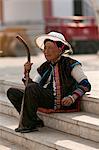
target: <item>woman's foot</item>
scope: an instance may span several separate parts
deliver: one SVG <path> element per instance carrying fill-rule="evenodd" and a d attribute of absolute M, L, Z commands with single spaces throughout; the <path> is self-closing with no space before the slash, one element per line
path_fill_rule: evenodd
<path fill-rule="evenodd" d="M 35 127 L 29 128 L 31 127 L 21 127 L 23 128 L 19 127 L 15 129 L 15 132 L 26 133 L 37 131 L 39 130 Z"/>

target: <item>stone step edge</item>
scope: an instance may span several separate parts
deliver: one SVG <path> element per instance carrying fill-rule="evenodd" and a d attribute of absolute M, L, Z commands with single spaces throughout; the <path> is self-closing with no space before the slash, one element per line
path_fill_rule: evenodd
<path fill-rule="evenodd" d="M 49 149 L 47 150 L 72 150 L 73 147 L 73 149 L 74 150 L 76 150 L 76 148 L 73 144 L 76 144 L 77 147 L 77 143 L 78 144 L 80 148 L 84 146 L 84 145 L 86 146 L 87 145 L 88 147 L 83 149 L 84 150 L 91 150 L 87 148 L 90 147 L 91 146 L 94 147 L 94 146 L 99 148 L 99 143 L 88 140 L 83 139 L 76 136 L 71 135 L 64 133 L 62 133 L 62 132 L 47 128 L 44 127 L 42 131 L 42 128 L 39 133 L 37 130 L 37 132 L 25 134 L 16 133 L 13 129 L 14 128 L 9 126 L 9 124 L 7 128 L 7 126 L 3 127 L 5 126 L 0 126 L 0 135 L 3 139 L 5 136 L 7 140 L 7 138 L 12 142 L 16 142 L 17 140 L 17 144 L 20 144 L 24 146 L 31 147 L 30 150 L 31 150 L 32 147 L 33 149 L 33 144 L 39 144 L 39 145 L 41 144 L 46 147 Z M 47 140 L 46 141 L 42 140 L 41 134 L 43 134 L 43 139 Z M 49 138 L 46 138 L 46 134 L 48 135 L 47 137 Z M 37 146 L 38 145 L 34 146 L 37 147 Z M 38 150 L 38 149 L 39 148 L 35 149 Z M 44 149 L 45 148 L 41 149 L 44 150 Z M 94 150 L 96 149 L 91 149 Z M 47 132 L 45 133 L 43 132 Z M 9 132 L 9 136 L 8 134 Z M 54 132 L 54 136 L 53 134 Z M 25 142 L 25 146 L 24 144 Z M 74 148 L 75 147 L 75 149 Z"/>
<path fill-rule="evenodd" d="M 55 119 L 57 120 L 65 121 L 69 123 L 75 124 L 82 125 L 86 127 L 89 127 L 86 125 L 90 125 L 90 128 L 94 129 L 92 128 L 97 126 L 97 130 L 99 130 L 99 126 L 88 123 L 80 120 L 81 121 L 77 120 L 70 119 L 72 118 L 70 117 L 66 117 L 66 120 L 62 120 L 64 119 L 60 117 L 62 116 L 60 115 L 64 114 L 68 114 L 67 115 L 76 113 L 74 114 L 77 114 L 83 115 L 83 114 L 80 113 L 84 113 L 84 115 L 91 115 L 90 116 L 92 115 L 93 118 L 93 116 L 98 119 L 98 115 L 94 115 L 89 113 L 83 112 L 79 112 L 69 113 L 53 113 L 49 114 L 43 113 L 38 111 L 38 114 L 41 116 L 43 116 Z M 9 115 L 13 116 L 13 115 L 17 118 L 19 118 L 19 115 L 13 106 L 13 105 L 7 102 L 1 102 L 0 100 L 0 105 L 1 105 L 7 108 L 7 106 L 9 110 L 10 108 L 9 112 L 10 114 Z M 5 115 L 7 111 L 5 111 L 4 113 Z M 3 109 L 6 110 L 8 109 Z M 11 113 L 10 111 L 11 109 Z M 1 113 L 3 113 L 2 111 Z M 75 118 L 75 115 L 74 116 Z"/>
<path fill-rule="evenodd" d="M 92 102 L 99 103 L 99 98 L 98 98 L 91 96 L 93 95 L 89 96 L 86 94 L 82 97 L 81 101 L 83 102 L 84 101 Z"/>
<path fill-rule="evenodd" d="M 28 149 L 27 148 L 22 146 L 18 144 L 16 144 L 5 139 L 0 137 L 0 150 L 11 150 L 9 149 L 18 150 L 30 150 Z"/>
<path fill-rule="evenodd" d="M 46 126 L 52 128 L 56 130 L 74 135 L 85 138 L 86 139 L 88 139 L 94 141 L 99 142 L 99 126 L 97 125 L 90 124 L 89 122 L 87 123 L 83 121 L 79 120 L 78 122 L 78 120 L 74 120 L 70 118 L 68 118 L 68 117 L 64 119 L 64 115 L 61 119 L 61 115 L 57 114 L 47 114 L 39 112 L 38 114 L 42 120 L 44 120 L 45 127 Z M 0 113 L 6 113 L 4 114 L 9 113 L 8 114 L 12 116 L 17 116 L 15 117 L 19 118 L 18 115 L 18 114 L 15 110 L 13 106 L 12 107 L 9 105 L 8 107 L 10 107 L 11 109 L 8 108 L 7 109 L 7 107 L 6 102 L 3 106 L 3 103 L 1 107 L 2 108 L 4 109 L 0 111 L 2 112 Z M 98 115 L 94 115 L 95 117 Z M 6 110 L 5 112 L 3 110 L 5 110 Z M 81 117 L 83 114 L 81 115 L 80 113 Z M 8 111 L 7 113 L 7 110 L 8 109 Z M 68 112 L 67 114 L 69 115 Z M 78 113 L 77 114 L 79 117 Z M 54 126 L 53 124 L 54 121 Z M 94 132 L 94 137 L 93 135 Z M 85 112 L 84 114 L 86 114 Z M 93 121 L 94 123 L 94 120 Z M 90 133 L 87 133 L 88 132 Z"/>
<path fill-rule="evenodd" d="M 31 150 L 27 144 L 28 144 L 29 144 L 33 149 L 32 144 L 41 144 L 39 141 L 34 141 L 30 139 L 25 138 L 23 134 L 23 136 L 21 135 L 20 137 L 17 133 L 16 134 L 14 130 L 12 131 L 10 131 L 12 130 L 1 126 L 0 125 L 1 135 L 2 133 L 1 137 L 3 138 L 7 137 L 5 138 L 11 142 L 15 142 L 13 143 L 17 142 L 15 143 L 21 145 L 22 144 L 22 146 L 27 146 L 25 147 L 30 149 L 28 150 Z M 50 147 L 51 149 L 51 146 L 49 146 L 46 144 L 47 145 L 44 144 L 42 144 L 42 147 L 44 145 L 45 148 L 46 147 Z M 54 150 L 53 146 L 51 150 L 53 149 Z M 25 143 L 25 145 L 23 144 L 22 143 Z M 15 141 L 14 139 L 15 137 Z M 28 140 L 28 143 L 27 142 Z M 36 145 L 35 146 L 36 148 Z"/>

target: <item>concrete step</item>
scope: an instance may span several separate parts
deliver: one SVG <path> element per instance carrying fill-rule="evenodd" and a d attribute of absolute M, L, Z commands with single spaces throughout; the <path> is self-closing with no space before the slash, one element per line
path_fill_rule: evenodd
<path fill-rule="evenodd" d="M 94 91 L 94 93 L 92 93 L 89 95 L 85 95 L 82 97 L 81 104 L 81 110 L 84 110 L 82 111 L 87 112 L 99 115 L 99 98 L 98 94 L 99 96 L 99 91 Z"/>
<path fill-rule="evenodd" d="M 42 128 L 39 128 L 39 131 L 37 131 L 25 134 L 17 133 L 13 130 L 17 127 L 18 123 L 18 119 L 17 119 L 14 117 L 13 117 L 6 115 L 0 113 L 0 137 L 10 141 L 11 142 L 18 144 L 19 144 L 26 147 L 30 150 L 34 150 L 32 149 L 39 150 L 80 150 L 78 149 L 85 150 L 98 150 L 99 148 L 99 143 L 98 143 L 80 138 L 76 136 L 71 135 L 58 131 L 46 127 Z"/>
<path fill-rule="evenodd" d="M 99 115 L 99 91 L 92 91 L 89 95 L 89 93 L 86 95 L 84 95 L 81 101 L 81 107 L 82 111 L 83 111 Z M 19 82 L 17 83 L 9 81 L 1 80 L 0 81 L 0 93 L 2 94 L 6 94 L 7 89 L 10 87 L 14 87 L 24 89 L 24 86 L 21 81 L 19 84 Z"/>
<path fill-rule="evenodd" d="M 0 137 L 0 150 L 30 150 L 22 146 L 15 143 L 10 142 L 5 139 Z"/>
<path fill-rule="evenodd" d="M 96 115 L 84 112 L 68 113 L 61 113 L 47 114 L 39 112 L 38 113 L 39 117 L 44 120 L 45 126 L 55 129 L 56 129 L 63 132 L 68 133 L 91 140 L 98 142 L 99 142 L 99 119 L 98 115 Z M 18 114 L 12 105 L 6 101 L 0 101 L 0 112 L 6 114 L 10 115 L 11 116 L 17 116 L 15 117 L 19 118 Z M 7 101 L 7 98 L 6 99 Z"/>
<path fill-rule="evenodd" d="M 22 81 L 19 83 L 20 82 L 16 83 L 18 81 L 14 82 L 10 81 L 0 80 L 0 93 L 2 94 L 6 94 L 7 90 L 11 87 L 20 88 L 20 89 L 24 89 L 24 84 L 23 86 Z"/>

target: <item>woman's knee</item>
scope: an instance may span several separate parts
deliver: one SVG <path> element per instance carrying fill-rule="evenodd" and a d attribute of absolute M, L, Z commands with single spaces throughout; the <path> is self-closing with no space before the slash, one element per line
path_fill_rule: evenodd
<path fill-rule="evenodd" d="M 37 83 L 33 82 L 34 83 L 29 83 L 26 88 L 26 91 L 37 91 L 39 85 Z"/>
<path fill-rule="evenodd" d="M 7 96 L 10 101 L 12 100 L 19 99 L 23 97 L 23 94 L 19 89 L 15 88 L 9 88 L 7 91 Z"/>
<path fill-rule="evenodd" d="M 10 99 L 12 96 L 13 92 L 13 88 L 9 88 L 7 91 L 7 97 Z"/>

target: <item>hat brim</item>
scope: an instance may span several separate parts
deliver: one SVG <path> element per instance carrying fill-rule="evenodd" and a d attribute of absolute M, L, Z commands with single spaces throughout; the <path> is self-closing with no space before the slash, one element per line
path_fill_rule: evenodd
<path fill-rule="evenodd" d="M 55 41 L 60 41 L 66 45 L 67 47 L 68 45 L 68 49 L 65 50 L 69 50 L 72 51 L 71 45 L 66 41 L 62 40 L 61 39 L 54 36 L 49 35 L 45 34 L 42 35 L 35 38 L 35 42 L 38 48 L 41 48 L 39 49 L 44 50 L 44 42 L 47 38 L 48 39 Z"/>

